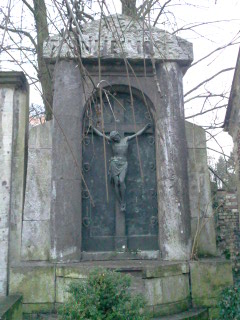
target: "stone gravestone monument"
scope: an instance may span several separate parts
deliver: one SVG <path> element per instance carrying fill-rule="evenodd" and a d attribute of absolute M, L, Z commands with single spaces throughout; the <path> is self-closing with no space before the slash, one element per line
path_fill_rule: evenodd
<path fill-rule="evenodd" d="M 140 251 L 158 251 L 164 259 L 188 259 L 190 254 L 190 215 L 188 189 L 187 156 L 183 103 L 182 77 L 192 60 L 192 47 L 190 43 L 153 27 L 152 35 L 130 17 L 122 16 L 110 16 L 101 27 L 101 34 L 99 39 L 99 21 L 94 21 L 84 28 L 83 40 L 81 44 L 83 68 L 79 71 L 77 58 L 66 38 L 60 54 L 60 62 L 55 65 L 55 83 L 54 106 L 52 178 L 53 193 L 51 214 L 52 236 L 52 260 L 79 259 L 82 252 L 85 257 L 87 252 L 113 252 L 122 249 Z M 56 37 L 50 39 L 45 49 L 45 58 L 53 64 L 57 56 L 60 39 Z M 136 134 L 139 135 L 128 142 L 127 138 Z M 101 65 L 97 64 L 99 54 L 101 58 Z M 73 156 L 78 165 L 73 167 Z M 81 184 L 81 171 L 85 178 Z M 119 35 L 119 39 L 115 39 L 115 32 Z M 72 152 L 66 150 L 70 145 Z M 114 130 L 120 133 L 114 136 Z M 125 63 L 126 57 L 129 62 Z"/>
<path fill-rule="evenodd" d="M 0 213 L 0 229 L 1 233 L 0 252 L 4 253 L 0 258 L 0 268 L 3 272 L 0 278 L 0 294 L 23 294 L 23 312 L 27 314 L 52 311 L 65 300 L 69 283 L 84 280 L 91 269 L 100 266 L 128 272 L 133 276 L 133 289 L 145 295 L 148 306 L 154 316 L 173 314 L 187 310 L 190 306 L 214 308 L 220 289 L 232 283 L 231 263 L 225 261 L 207 260 L 189 261 L 192 245 L 200 215 L 206 224 L 199 238 L 198 253 L 207 256 L 216 256 L 216 243 L 207 160 L 204 129 L 184 121 L 182 78 L 192 60 L 192 45 L 186 41 L 159 29 L 147 30 L 129 17 L 120 15 L 107 17 L 101 25 L 101 31 L 99 36 L 100 21 L 95 21 L 84 27 L 83 39 L 80 43 L 82 59 L 74 49 L 75 42 L 73 34 L 64 40 L 60 35 L 50 38 L 45 45 L 44 54 L 54 78 L 54 116 L 51 122 L 32 128 L 29 133 L 28 146 L 25 138 L 28 131 L 28 86 L 23 74 L 11 74 L 1 73 L 0 87 L 2 107 L 1 112 L 3 138 L 0 142 L 0 156 L 5 162 L 0 168 L 3 178 L 0 192 L 5 200 Z M 195 314 L 206 316 L 207 310 L 198 310 Z M 191 312 L 184 315 L 186 319 L 193 315 Z"/>
<path fill-rule="evenodd" d="M 90 110 L 85 114 L 85 120 L 91 118 L 93 131 L 89 130 L 83 141 L 83 168 L 85 181 L 95 202 L 93 207 L 87 190 L 83 190 L 83 251 L 96 251 L 135 250 L 158 250 L 157 227 L 157 200 L 156 177 L 156 165 L 153 130 L 152 125 L 148 123 L 151 119 L 151 115 L 140 99 L 135 99 L 136 112 L 131 106 L 129 94 L 117 92 L 113 97 L 104 96 L 103 100 L 104 135 L 93 126 L 102 127 L 100 102 L 96 101 L 91 107 L 92 114 L 88 114 Z M 87 120 L 83 123 L 89 128 Z M 106 161 L 107 167 L 103 166 Z M 104 143 L 106 152 L 104 154 Z M 106 141 L 99 137 L 103 137 Z"/>

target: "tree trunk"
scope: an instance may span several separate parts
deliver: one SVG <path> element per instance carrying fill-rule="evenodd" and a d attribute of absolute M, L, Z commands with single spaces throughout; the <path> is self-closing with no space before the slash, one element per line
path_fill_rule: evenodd
<path fill-rule="evenodd" d="M 37 46 L 38 68 L 39 72 L 38 76 L 42 86 L 43 97 L 44 105 L 45 105 L 46 119 L 47 121 L 52 119 L 52 110 L 53 98 L 52 81 L 51 76 L 46 63 L 43 57 L 43 42 L 47 39 L 49 35 L 47 17 L 47 12 L 45 2 L 45 0 L 33 0 L 34 6 L 34 16 L 36 25 L 37 33 Z"/>
<path fill-rule="evenodd" d="M 132 17 L 136 17 L 137 13 L 136 6 L 136 0 L 121 0 L 122 4 L 122 14 L 127 15 Z"/>

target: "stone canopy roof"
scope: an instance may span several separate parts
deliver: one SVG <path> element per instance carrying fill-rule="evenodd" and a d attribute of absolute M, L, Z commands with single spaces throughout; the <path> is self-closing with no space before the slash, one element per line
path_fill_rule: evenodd
<path fill-rule="evenodd" d="M 189 66 L 193 59 L 193 52 L 191 43 L 181 38 L 154 27 L 150 29 L 140 20 L 133 20 L 131 17 L 123 15 L 114 15 L 84 25 L 82 29 L 83 35 L 81 42 L 81 57 L 84 59 L 96 59 L 100 56 L 103 59 L 121 59 L 125 58 L 137 61 L 138 60 L 154 58 L 157 61 L 176 61 L 185 66 Z M 73 33 L 62 42 L 62 36 L 57 35 L 49 38 L 44 47 L 44 58 L 54 60 L 59 56 L 61 58 L 76 58 L 76 54 L 73 49 Z"/>

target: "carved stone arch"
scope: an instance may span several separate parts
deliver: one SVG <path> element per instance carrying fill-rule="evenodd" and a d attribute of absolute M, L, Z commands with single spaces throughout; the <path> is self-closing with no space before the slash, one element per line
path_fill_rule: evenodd
<path fill-rule="evenodd" d="M 92 97 L 88 102 L 86 106 L 83 121 L 83 159 L 82 164 L 84 177 L 90 192 L 90 196 L 84 186 L 82 193 L 82 251 L 114 251 L 122 248 L 132 250 L 158 250 L 158 215 L 156 173 L 156 160 L 154 126 L 154 112 L 153 105 L 148 97 L 138 89 L 131 88 L 132 98 L 128 86 L 116 85 L 111 87 L 103 87 L 101 91 L 102 95 L 101 100 L 99 94 Z M 111 144 L 91 132 L 88 125 L 92 123 L 99 131 L 103 131 L 107 135 L 114 130 L 120 131 L 121 135 L 127 136 L 133 134 L 145 126 L 149 121 L 153 125 L 146 133 L 130 142 L 127 159 L 128 163 L 128 173 L 126 179 L 126 213 L 119 212 L 116 196 L 108 175 L 109 160 L 112 156 Z"/>

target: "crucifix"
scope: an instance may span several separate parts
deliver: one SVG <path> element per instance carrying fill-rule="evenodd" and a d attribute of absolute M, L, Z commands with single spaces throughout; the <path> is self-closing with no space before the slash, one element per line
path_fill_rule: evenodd
<path fill-rule="evenodd" d="M 129 144 L 129 142 L 138 136 L 142 135 L 147 129 L 151 127 L 151 124 L 148 124 L 143 127 L 130 125 L 132 126 L 124 124 L 124 109 L 117 106 L 114 111 L 114 115 L 117 120 L 118 131 L 114 130 L 113 125 L 106 125 L 104 134 L 94 127 L 92 127 L 94 133 L 97 135 L 102 137 L 111 143 L 112 151 L 113 155 L 110 160 L 109 171 L 110 179 L 114 187 L 117 200 L 116 205 L 116 234 L 115 243 L 116 249 L 125 249 L 126 247 L 125 217 L 126 208 L 125 195 L 126 187 L 125 183 L 127 172 L 128 166 L 127 155 Z M 133 134 L 127 136 L 126 133 L 134 132 L 133 127 L 137 131 Z"/>

